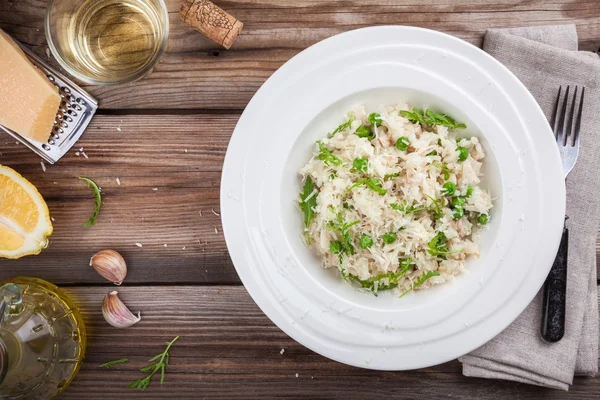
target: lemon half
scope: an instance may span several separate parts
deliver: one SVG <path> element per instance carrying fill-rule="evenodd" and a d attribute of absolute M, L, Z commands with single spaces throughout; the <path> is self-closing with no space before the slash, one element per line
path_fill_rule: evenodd
<path fill-rule="evenodd" d="M 48 245 L 48 237 L 52 234 L 53 230 L 48 208 L 43 198 L 36 188 L 26 179 L 11 168 L 0 165 L 0 257 L 14 259 L 29 255 L 37 254 Z"/>

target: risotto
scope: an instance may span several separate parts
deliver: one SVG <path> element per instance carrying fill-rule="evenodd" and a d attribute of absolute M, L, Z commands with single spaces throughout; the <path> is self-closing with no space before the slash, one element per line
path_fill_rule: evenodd
<path fill-rule="evenodd" d="M 377 293 L 384 290 L 396 290 L 401 296 L 413 290 L 421 290 L 451 279 L 465 270 L 464 263 L 469 256 L 478 257 L 477 231 L 489 222 L 492 205 L 490 194 L 480 187 L 481 169 L 485 154 L 477 138 L 457 137 L 454 132 L 467 127 L 449 116 L 429 110 L 422 111 L 402 103 L 381 108 L 369 113 L 363 106 L 354 107 L 344 122 L 325 138 L 317 142 L 313 156 L 300 172 L 303 182 L 298 205 L 303 214 L 306 243 L 313 248 L 322 259 L 323 268 L 338 268 L 342 277 L 358 287 Z"/>

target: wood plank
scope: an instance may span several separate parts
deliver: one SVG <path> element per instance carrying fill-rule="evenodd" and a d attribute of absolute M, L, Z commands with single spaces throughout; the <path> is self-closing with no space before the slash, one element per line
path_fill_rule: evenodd
<path fill-rule="evenodd" d="M 6 136 L 0 136 L 0 163 L 14 168 L 36 185 L 48 202 L 55 228 L 50 247 L 36 257 L 26 257 L 19 260 L 0 260 L 0 280 L 17 274 L 38 276 L 60 284 L 93 283 L 105 282 L 88 265 L 89 259 L 96 251 L 108 248 L 121 252 L 129 264 L 128 283 L 238 283 L 239 279 L 230 260 L 222 233 L 219 212 L 219 189 L 222 164 L 228 142 L 239 114 L 193 115 L 152 115 L 138 116 L 98 115 L 78 145 L 89 158 L 75 155 L 78 149 L 73 150 L 56 166 L 47 165 L 44 173 L 36 155 Z M 97 182 L 103 189 L 103 205 L 97 225 L 88 229 L 81 227 L 93 211 L 93 194 L 77 176 L 86 176 Z M 600 239 L 596 249 L 600 259 Z M 140 249 L 135 243 L 144 245 Z"/>
<path fill-rule="evenodd" d="M 160 399 L 176 394 L 178 399 L 282 398 L 334 398 L 363 399 L 369 397 L 416 399 L 438 398 L 440 394 L 454 398 L 497 400 L 509 398 L 528 399 L 596 399 L 600 388 L 600 378 L 577 378 L 569 393 L 508 382 L 462 377 L 460 364 L 456 361 L 425 369 L 403 372 L 372 371 L 348 366 L 329 360 L 303 347 L 274 326 L 253 302 L 243 287 L 210 287 L 184 286 L 180 287 L 123 287 L 119 289 L 121 298 L 133 311 L 142 311 L 142 321 L 133 327 L 121 330 L 111 327 L 104 321 L 100 311 L 103 297 L 113 287 L 83 287 L 66 289 L 81 307 L 87 326 L 89 344 L 87 356 L 79 375 L 60 399 Z M 144 376 L 138 371 L 149 358 L 164 349 L 164 343 L 177 335 L 182 335 L 172 348 L 169 367 L 163 387 L 155 380 L 145 393 L 126 389 L 129 383 Z M 127 356 L 131 362 L 108 369 L 98 369 L 98 364 Z"/>
<path fill-rule="evenodd" d="M 521 1 L 517 0 L 476 1 L 464 0 L 431 0 L 425 3 L 417 0 L 391 1 L 372 0 L 323 2 L 312 0 L 274 0 L 218 1 L 219 5 L 245 23 L 244 28 L 238 41 L 231 50 L 225 51 L 183 23 L 177 14 L 182 0 L 167 0 L 171 29 L 167 54 L 149 77 L 133 84 L 98 87 L 87 86 L 88 90 L 99 99 L 102 107 L 114 109 L 139 108 L 166 108 L 243 109 L 260 85 L 280 66 L 304 48 L 333 35 L 366 26 L 390 24 L 410 25 L 439 30 L 455 35 L 477 45 L 481 45 L 484 32 L 487 28 L 576 23 L 581 49 L 597 51 L 600 46 L 600 2 L 593 0 L 555 0 L 551 2 L 540 0 Z M 44 58 L 49 59 L 43 27 L 45 0 L 1 0 L 0 5 L 0 26 L 20 40 L 33 46 L 35 51 Z"/>
<path fill-rule="evenodd" d="M 0 260 L 0 280 L 16 274 L 38 276 L 57 283 L 98 283 L 105 282 L 88 265 L 89 259 L 96 251 L 108 248 L 121 252 L 130 266 L 127 282 L 199 282 L 226 283 L 240 282 L 228 255 L 218 214 L 220 173 L 225 150 L 238 115 L 143 116 L 97 116 L 78 145 L 84 149 L 87 159 L 73 150 L 56 166 L 47 166 L 43 173 L 38 157 L 3 134 L 0 141 L 0 163 L 13 167 L 35 184 L 47 200 L 55 228 L 49 248 L 36 257 L 28 257 L 18 260 Z M 89 229 L 81 227 L 93 211 L 94 201 L 91 191 L 77 176 L 88 176 L 103 188 L 103 204 L 97 224 Z M 139 248 L 134 243 L 141 243 L 144 247 Z"/>

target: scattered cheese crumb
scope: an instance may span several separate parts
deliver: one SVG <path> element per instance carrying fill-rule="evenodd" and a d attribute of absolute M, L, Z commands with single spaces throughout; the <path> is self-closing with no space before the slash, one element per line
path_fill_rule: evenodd
<path fill-rule="evenodd" d="M 51 218 L 51 219 L 54 223 L 55 219 L 52 217 Z"/>
<path fill-rule="evenodd" d="M 158 191 L 158 188 L 152 188 L 153 191 Z"/>
<path fill-rule="evenodd" d="M 219 233 L 217 228 L 215 225 L 214 230 L 217 235 Z"/>
<path fill-rule="evenodd" d="M 219 212 L 218 214 L 214 209 L 211 209 L 212 213 L 217 216 L 220 216 Z"/>
<path fill-rule="evenodd" d="M 299 376 L 299 374 L 297 373 L 295 375 L 297 379 Z"/>
<path fill-rule="evenodd" d="M 165 248 L 169 246 L 165 243 L 163 246 L 164 246 Z"/>
<path fill-rule="evenodd" d="M 40 162 L 41 166 L 43 172 L 46 172 L 46 167 L 44 161 L 42 161 Z"/>
<path fill-rule="evenodd" d="M 199 209 L 199 214 L 202 218 L 203 216 L 201 209 L 200 211 Z"/>
<path fill-rule="evenodd" d="M 283 347 L 280 352 L 281 355 L 283 355 L 285 351 L 285 350 Z"/>
<path fill-rule="evenodd" d="M 121 127 L 119 126 L 115 129 L 117 129 L 117 131 L 121 132 Z"/>
<path fill-rule="evenodd" d="M 140 243 L 138 242 L 135 243 L 136 246 L 141 248 L 142 247 L 144 246 Z"/>
<path fill-rule="evenodd" d="M 120 187 L 121 183 L 121 182 L 119 178 L 116 178 L 116 182 L 118 186 L 119 185 Z"/>
<path fill-rule="evenodd" d="M 80 153 L 78 152 L 75 153 L 76 156 L 80 156 Z"/>
<path fill-rule="evenodd" d="M 84 157 L 84 158 L 88 159 L 89 158 L 85 152 L 83 150 L 81 153 Z"/>
<path fill-rule="evenodd" d="M 188 150 L 186 149 L 183 150 L 185 151 L 183 152 L 188 153 Z"/>
<path fill-rule="evenodd" d="M 186 246 L 184 246 L 183 245 L 182 250 L 186 250 Z"/>
<path fill-rule="evenodd" d="M 57 184 L 57 182 L 53 182 L 53 184 Z"/>

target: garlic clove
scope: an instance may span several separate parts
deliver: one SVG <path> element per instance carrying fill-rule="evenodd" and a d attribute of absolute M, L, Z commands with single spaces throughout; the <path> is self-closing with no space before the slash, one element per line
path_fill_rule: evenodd
<path fill-rule="evenodd" d="M 127 274 L 127 267 L 124 259 L 119 253 L 113 250 L 102 250 L 95 254 L 90 260 L 90 264 L 101 276 L 117 285 L 121 285 Z"/>
<path fill-rule="evenodd" d="M 105 296 L 102 308 L 102 312 L 105 319 L 110 325 L 119 328 L 124 328 L 132 326 L 141 320 L 140 311 L 137 316 L 130 311 L 119 298 L 117 291 L 113 291 Z"/>

